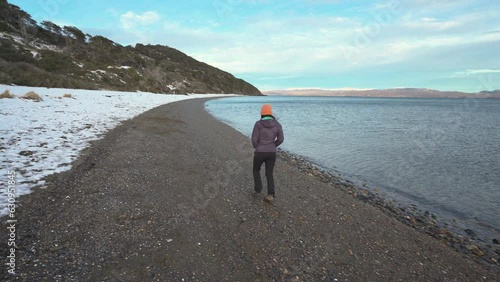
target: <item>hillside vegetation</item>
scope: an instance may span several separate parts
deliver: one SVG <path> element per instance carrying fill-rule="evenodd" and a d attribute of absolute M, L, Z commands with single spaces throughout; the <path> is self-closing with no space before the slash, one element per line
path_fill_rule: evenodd
<path fill-rule="evenodd" d="M 0 0 L 0 83 L 30 86 L 93 89 L 103 89 L 127 91 L 141 91 L 182 94 L 189 93 L 226 93 L 252 95 L 262 95 L 258 89 L 241 79 L 236 78 L 231 74 L 194 59 L 175 49 L 167 46 L 138 44 L 134 46 L 123 46 L 102 36 L 93 36 L 84 33 L 76 27 L 68 26 L 61 27 L 50 21 L 45 21 L 39 24 L 27 13 L 17 6 L 10 4 L 5 0 Z"/>

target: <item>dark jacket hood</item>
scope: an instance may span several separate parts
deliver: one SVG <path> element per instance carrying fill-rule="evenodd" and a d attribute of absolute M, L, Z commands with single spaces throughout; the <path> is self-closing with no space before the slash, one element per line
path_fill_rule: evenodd
<path fill-rule="evenodd" d="M 260 122 L 264 127 L 269 128 L 275 127 L 277 125 L 277 121 L 273 119 L 271 120 L 260 120 Z"/>

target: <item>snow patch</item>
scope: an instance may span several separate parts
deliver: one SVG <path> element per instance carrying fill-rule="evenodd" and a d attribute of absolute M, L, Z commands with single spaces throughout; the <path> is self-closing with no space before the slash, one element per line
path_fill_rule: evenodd
<path fill-rule="evenodd" d="M 62 49 L 54 45 L 51 45 L 46 43 L 39 40 L 34 40 L 36 41 L 31 41 L 28 47 L 33 47 L 39 50 L 48 50 L 56 52 L 62 52 Z M 10 40 L 12 40 L 19 45 L 26 46 L 25 42 L 24 44 L 24 39 L 20 36 L 13 34 L 2 32 L 0 32 L 0 38 Z"/>
<path fill-rule="evenodd" d="M 185 79 L 181 82 L 175 82 L 171 84 L 165 86 L 171 90 L 175 90 L 181 88 L 182 86 L 184 86 L 182 85 L 187 83 L 187 81 Z"/>
<path fill-rule="evenodd" d="M 60 48 L 54 45 L 47 44 L 42 42 L 37 41 L 31 43 L 32 46 L 38 49 L 47 50 L 60 53 L 64 51 Z"/>
<path fill-rule="evenodd" d="M 9 171 L 16 171 L 16 196 L 31 193 L 34 187 L 43 187 L 45 183 L 43 178 L 51 174 L 71 170 L 71 163 L 79 157 L 82 150 L 89 146 L 89 142 L 100 138 L 110 129 L 114 128 L 123 121 L 134 117 L 156 106 L 186 99 L 228 96 L 219 94 L 203 95 L 165 95 L 143 92 L 132 92 L 100 91 L 10 86 L 0 84 L 0 93 L 6 90 L 17 96 L 21 96 L 30 91 L 34 91 L 42 97 L 44 101 L 38 102 L 21 99 L 0 99 L 0 175 L 2 175 L 0 193 L 0 216 L 6 215 L 8 199 L 5 181 Z M 61 97 L 65 94 L 71 94 L 74 99 Z M 96 75 L 105 71 L 95 71 Z"/>
<path fill-rule="evenodd" d="M 127 70 L 133 67 L 129 66 L 109 66 L 106 68 L 110 69 L 114 68 L 115 69 L 125 69 Z"/>
<path fill-rule="evenodd" d="M 24 44 L 24 41 L 22 37 L 12 34 L 8 33 L 0 32 L 0 37 L 4 39 L 13 40 L 17 43 L 20 44 Z"/>
<path fill-rule="evenodd" d="M 95 71 L 90 71 L 90 73 L 91 73 L 99 79 L 102 79 L 103 77 L 103 75 L 107 74 L 107 72 L 103 70 L 93 70 Z M 91 76 L 87 75 L 87 77 L 91 77 L 89 78 L 93 79 Z"/>
<path fill-rule="evenodd" d="M 84 64 L 82 63 L 80 63 L 73 61 L 73 63 L 81 68 L 85 67 L 84 66 Z"/>

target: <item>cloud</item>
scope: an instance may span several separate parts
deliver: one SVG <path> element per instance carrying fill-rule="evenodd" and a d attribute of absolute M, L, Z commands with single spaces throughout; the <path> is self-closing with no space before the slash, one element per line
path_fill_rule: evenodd
<path fill-rule="evenodd" d="M 411 1 L 405 1 L 401 3 L 406 9 L 417 10 L 426 13 L 432 12 L 435 13 L 450 12 L 456 9 L 462 9 L 466 7 L 470 7 L 475 5 L 474 1 L 466 0 L 415 0 Z"/>
<path fill-rule="evenodd" d="M 477 50 L 481 49 L 484 56 L 495 56 L 491 49 L 500 39 L 500 33 L 477 33 L 484 29 L 481 22 L 476 23 L 476 15 L 467 17 L 467 28 L 450 33 L 451 26 L 459 27 L 464 18 L 457 19 L 453 17 L 446 21 L 435 18 L 419 17 L 418 22 L 425 26 L 436 24 L 436 28 L 418 28 L 410 25 L 413 21 L 396 19 L 381 28 L 379 33 L 356 41 L 358 37 L 364 36 L 364 27 L 361 21 L 354 18 L 316 16 L 305 16 L 269 19 L 265 18 L 248 20 L 249 24 L 240 33 L 228 32 L 222 35 L 225 39 L 223 45 L 213 41 L 212 47 L 194 50 L 191 54 L 196 58 L 236 74 L 265 73 L 267 77 L 285 77 L 297 74 L 315 74 L 332 75 L 379 66 L 400 65 L 410 70 L 414 65 L 421 69 L 423 62 L 432 63 L 437 68 L 447 69 L 446 64 L 454 65 L 461 60 L 467 68 L 484 68 L 484 60 L 463 55 L 471 52 L 468 46 L 474 46 Z"/>
<path fill-rule="evenodd" d="M 452 21 L 441 21 L 437 19 L 424 17 L 418 20 L 410 22 L 405 23 L 405 27 L 406 26 L 413 29 L 424 29 L 431 30 L 439 32 L 447 30 L 461 26 L 464 23 L 462 23 L 458 21 L 450 20 Z"/>
<path fill-rule="evenodd" d="M 138 26 L 143 26 L 150 25 L 159 21 L 161 18 L 159 14 L 153 11 L 147 11 L 141 14 L 137 14 L 131 11 L 129 11 L 126 13 L 121 15 L 120 18 L 121 23 L 123 28 L 127 29 L 131 29 Z"/>
<path fill-rule="evenodd" d="M 283 80 L 290 79 L 298 77 L 298 75 L 287 75 L 283 76 L 279 76 L 265 77 L 260 77 L 256 79 L 258 80 Z"/>
<path fill-rule="evenodd" d="M 500 73 L 500 69 L 470 69 L 468 70 L 457 72 L 454 73 L 455 76 L 465 76 L 483 74 L 487 74 Z"/>

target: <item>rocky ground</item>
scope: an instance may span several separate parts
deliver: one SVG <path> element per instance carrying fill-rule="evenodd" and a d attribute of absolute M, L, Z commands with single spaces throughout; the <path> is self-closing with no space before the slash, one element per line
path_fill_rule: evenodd
<path fill-rule="evenodd" d="M 262 194 L 254 195 L 251 167 L 252 149 L 248 138 L 216 120 L 203 110 L 203 100 L 189 100 L 161 106 L 122 124 L 93 145 L 75 164 L 71 171 L 50 178 L 48 187 L 21 198 L 16 214 L 16 244 L 16 276 L 8 274 L 6 265 L 0 273 L 2 279 L 28 281 L 500 281 L 499 266 L 488 261 L 493 253 L 474 254 L 475 250 L 462 253 L 450 247 L 447 240 L 438 240 L 418 230 L 418 218 L 409 216 L 407 225 L 391 213 L 368 200 L 369 194 L 351 187 L 348 183 L 320 171 L 298 158 L 281 153 L 275 170 L 277 197 L 273 204 L 264 203 Z M 9 236 L 7 228 L 0 228 L 1 239 Z M 2 247 L 1 259 L 5 261 L 8 251 Z"/>
<path fill-rule="evenodd" d="M 310 162 L 303 157 L 291 154 L 287 152 L 280 152 L 279 156 L 281 160 L 290 164 L 297 166 L 299 170 L 308 175 L 313 176 L 323 182 L 332 184 L 336 189 L 340 189 L 355 198 L 378 208 L 406 225 L 429 235 L 448 245 L 472 259 L 487 266 L 492 263 L 491 267 L 500 265 L 500 246 L 496 238 L 489 242 L 484 241 L 483 239 L 478 237 L 474 231 L 470 229 L 466 229 L 461 232 L 450 226 L 449 222 L 440 219 L 435 215 L 426 210 L 422 210 L 415 205 L 406 206 L 400 205 L 385 197 L 381 194 L 379 189 L 371 189 L 361 185 L 356 185 L 350 181 L 345 179 L 340 175 L 330 172 Z M 466 236 L 460 234 L 465 232 Z"/>

